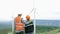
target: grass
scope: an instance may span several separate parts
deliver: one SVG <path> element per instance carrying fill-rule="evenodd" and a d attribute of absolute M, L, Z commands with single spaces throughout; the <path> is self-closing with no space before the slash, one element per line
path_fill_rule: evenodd
<path fill-rule="evenodd" d="M 60 29 L 60 27 L 50 26 L 36 26 L 36 34 L 54 34 L 60 32 L 60 30 L 57 29 Z M 0 34 L 8 34 L 6 33 L 11 32 L 12 28 L 11 30 L 11 27 L 6 27 L 1 29 L 0 30 Z"/>
<path fill-rule="evenodd" d="M 8 27 L 0 29 L 0 34 L 7 34 L 9 31 L 10 33 L 12 29 L 10 28 L 12 27 Z"/>
<path fill-rule="evenodd" d="M 55 30 L 60 28 L 60 27 L 52 26 L 36 26 L 36 34 L 48 34 L 46 33 L 50 34 L 49 33 L 51 34 L 53 32 L 49 32 L 54 30 Z M 60 30 L 58 31 L 59 33 L 60 31 Z M 54 32 L 55 32 L 56 31 L 54 31 Z"/>

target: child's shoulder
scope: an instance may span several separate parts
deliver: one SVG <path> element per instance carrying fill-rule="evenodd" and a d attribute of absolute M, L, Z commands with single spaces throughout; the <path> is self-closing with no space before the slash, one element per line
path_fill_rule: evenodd
<path fill-rule="evenodd" d="M 28 20 L 31 22 L 32 22 L 32 20 Z"/>

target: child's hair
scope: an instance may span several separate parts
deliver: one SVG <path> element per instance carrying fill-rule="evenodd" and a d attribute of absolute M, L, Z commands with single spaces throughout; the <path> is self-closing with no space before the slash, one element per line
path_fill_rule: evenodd
<path fill-rule="evenodd" d="M 27 14 L 26 19 L 30 19 L 30 16 L 28 15 Z"/>

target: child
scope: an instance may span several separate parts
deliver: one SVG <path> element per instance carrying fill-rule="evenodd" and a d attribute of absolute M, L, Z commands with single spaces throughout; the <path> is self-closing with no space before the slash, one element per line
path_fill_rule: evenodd
<path fill-rule="evenodd" d="M 33 22 L 30 20 L 30 16 L 28 14 L 26 17 L 25 29 L 25 33 L 28 34 L 33 34 L 34 28 Z"/>

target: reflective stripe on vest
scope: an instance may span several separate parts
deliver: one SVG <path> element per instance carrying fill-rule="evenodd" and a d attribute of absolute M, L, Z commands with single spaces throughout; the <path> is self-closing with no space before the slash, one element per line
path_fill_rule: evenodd
<path fill-rule="evenodd" d="M 21 24 L 21 18 L 17 17 L 15 19 L 15 28 L 17 31 L 24 30 L 23 26 L 24 28 L 24 25 L 22 22 Z"/>
<path fill-rule="evenodd" d="M 25 24 L 19 24 L 21 23 L 17 24 L 16 25 L 16 30 L 24 30 L 24 27 L 23 29 L 24 25 Z"/>

